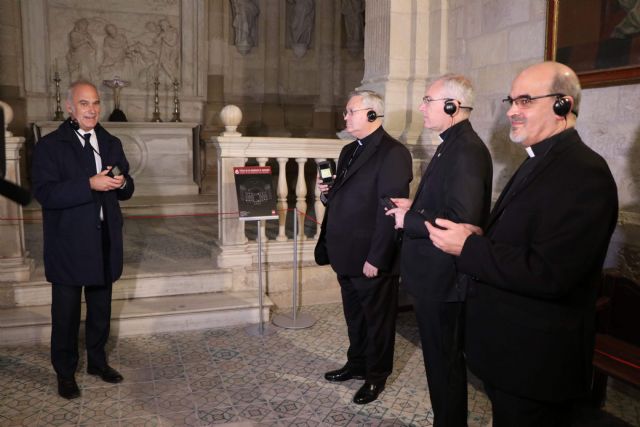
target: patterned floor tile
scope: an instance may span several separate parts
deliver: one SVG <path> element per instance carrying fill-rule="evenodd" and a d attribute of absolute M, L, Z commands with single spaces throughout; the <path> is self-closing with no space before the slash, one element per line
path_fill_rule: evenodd
<path fill-rule="evenodd" d="M 108 345 L 110 362 L 123 373 L 126 381 L 117 385 L 105 384 L 98 377 L 85 375 L 86 361 L 79 363 L 77 378 L 82 392 L 82 398 L 68 401 L 57 396 L 56 379 L 51 369 L 48 346 L 17 346 L 0 348 L 0 425 L 21 426 L 79 425 L 88 426 L 207 426 L 221 424 L 234 426 L 430 426 L 433 421 L 415 320 L 413 313 L 401 313 L 398 322 L 394 371 L 379 399 L 365 406 L 352 403 L 353 394 L 363 383 L 355 380 L 331 384 L 323 378 L 324 372 L 341 367 L 345 362 L 348 341 L 340 303 L 304 308 L 319 321 L 307 330 L 282 330 L 272 337 L 251 337 L 241 328 L 215 329 L 112 339 Z M 640 425 L 640 391 L 612 380 L 609 384 L 607 401 L 603 410 L 584 410 L 579 414 L 581 427 L 626 427 Z M 478 379 L 469 375 L 469 427 L 484 427 L 491 419 L 491 406 Z"/>
<path fill-rule="evenodd" d="M 156 401 L 153 397 L 149 399 L 132 399 L 121 401 L 120 406 L 120 418 L 124 420 L 125 419 L 144 417 L 153 417 L 157 415 L 157 406 Z"/>

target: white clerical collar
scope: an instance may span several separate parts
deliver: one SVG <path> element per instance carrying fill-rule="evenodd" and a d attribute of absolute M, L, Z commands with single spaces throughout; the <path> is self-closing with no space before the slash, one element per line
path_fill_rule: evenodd
<path fill-rule="evenodd" d="M 535 154 L 531 146 L 529 146 L 525 149 L 529 157 L 531 158 L 535 157 Z"/>

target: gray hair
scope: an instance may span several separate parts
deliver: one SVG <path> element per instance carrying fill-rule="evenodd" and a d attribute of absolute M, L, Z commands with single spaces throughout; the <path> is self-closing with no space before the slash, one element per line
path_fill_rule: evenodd
<path fill-rule="evenodd" d="M 100 93 L 99 92 L 96 86 L 91 82 L 87 80 L 81 79 L 75 81 L 70 84 L 67 90 L 67 100 L 71 105 L 73 102 L 73 93 L 78 86 L 82 86 L 87 85 L 92 87 L 95 89 L 96 93 Z"/>
<path fill-rule="evenodd" d="M 350 93 L 349 98 L 350 99 L 356 96 L 358 96 L 362 98 L 363 107 L 370 108 L 375 111 L 377 116 L 381 116 L 384 115 L 384 101 L 380 95 L 377 92 L 369 90 L 355 90 Z"/>
<path fill-rule="evenodd" d="M 459 101 L 462 107 L 473 107 L 475 99 L 475 94 L 473 86 L 470 79 L 460 74 L 447 73 L 441 76 L 435 81 L 443 81 L 444 96 Z"/>

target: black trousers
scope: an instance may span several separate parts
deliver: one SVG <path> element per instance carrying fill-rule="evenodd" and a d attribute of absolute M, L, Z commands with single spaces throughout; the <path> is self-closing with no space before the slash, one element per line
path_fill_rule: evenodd
<path fill-rule="evenodd" d="M 493 422 L 493 427 L 509 427 L 513 426 L 524 427 L 536 427 L 540 426 L 551 427 L 567 427 L 573 425 L 571 420 L 574 401 L 569 400 L 561 402 L 545 402 L 523 398 L 495 388 L 484 381 L 484 388 L 492 404 Z"/>
<path fill-rule="evenodd" d="M 71 286 L 52 284 L 52 304 L 51 308 L 52 322 L 51 345 L 51 358 L 54 369 L 58 376 L 66 378 L 73 377 L 76 371 L 79 359 L 78 348 L 78 340 L 80 323 L 82 286 Z M 109 337 L 111 312 L 112 284 L 105 286 L 84 286 L 86 307 L 85 334 L 88 366 L 102 368 L 107 365 L 105 346 Z"/>
<path fill-rule="evenodd" d="M 78 348 L 78 341 L 81 316 L 81 295 L 84 288 L 86 306 L 85 333 L 88 367 L 103 368 L 107 365 L 107 360 L 105 348 L 110 331 L 112 288 L 109 257 L 110 245 L 107 228 L 103 226 L 102 234 L 103 263 L 105 274 L 105 285 L 97 286 L 91 286 L 52 284 L 52 297 L 51 314 L 52 320 L 51 343 L 51 361 L 57 375 L 66 378 L 73 377 L 76 371 L 79 359 Z"/>
<path fill-rule="evenodd" d="M 464 354 L 464 322 L 465 302 L 445 302 L 414 299 L 413 304 L 419 329 L 427 379 L 434 418 L 434 427 L 467 426 L 467 387 L 466 366 Z"/>
<path fill-rule="evenodd" d="M 360 277 L 337 276 L 340 284 L 345 318 L 347 324 L 349 341 L 349 348 L 347 354 L 347 366 L 354 371 L 366 373 L 366 381 L 375 384 L 384 384 L 393 369 L 393 363 L 398 295 L 398 276 L 379 276 L 374 278 Z"/>

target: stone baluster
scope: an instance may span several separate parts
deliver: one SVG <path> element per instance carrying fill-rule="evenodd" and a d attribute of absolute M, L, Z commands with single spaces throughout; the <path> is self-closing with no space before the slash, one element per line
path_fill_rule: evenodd
<path fill-rule="evenodd" d="M 295 159 L 298 164 L 298 173 L 296 187 L 296 209 L 299 216 L 298 223 L 299 240 L 305 240 L 304 228 L 307 206 L 306 200 L 307 192 L 307 188 L 304 171 L 307 158 L 303 157 Z"/>
<path fill-rule="evenodd" d="M 289 158 L 285 157 L 278 157 L 277 159 L 279 166 L 279 171 L 277 191 L 278 201 L 277 206 L 279 217 L 279 228 L 278 235 L 276 239 L 278 241 L 287 241 L 286 230 L 286 223 L 288 204 L 287 200 L 288 192 L 288 185 L 286 175 L 286 164 Z"/>
<path fill-rule="evenodd" d="M 314 237 L 316 239 L 318 239 L 320 234 L 321 229 L 321 225 L 325 212 L 325 208 L 323 204 L 320 200 L 320 191 L 317 184 L 317 179 L 319 176 L 319 170 L 316 175 L 315 194 L 315 198 L 314 205 L 317 224 L 316 225 L 316 233 Z M 327 159 L 321 158 L 316 158 L 316 164 Z"/>
<path fill-rule="evenodd" d="M 258 231 L 261 235 L 262 242 L 266 242 L 267 241 L 266 230 L 266 221 L 260 221 L 259 224 L 260 224 L 260 228 Z M 263 167 L 265 166 L 267 161 L 268 161 L 268 157 L 259 157 L 255 160 L 257 160 L 259 164 L 259 166 Z"/>

